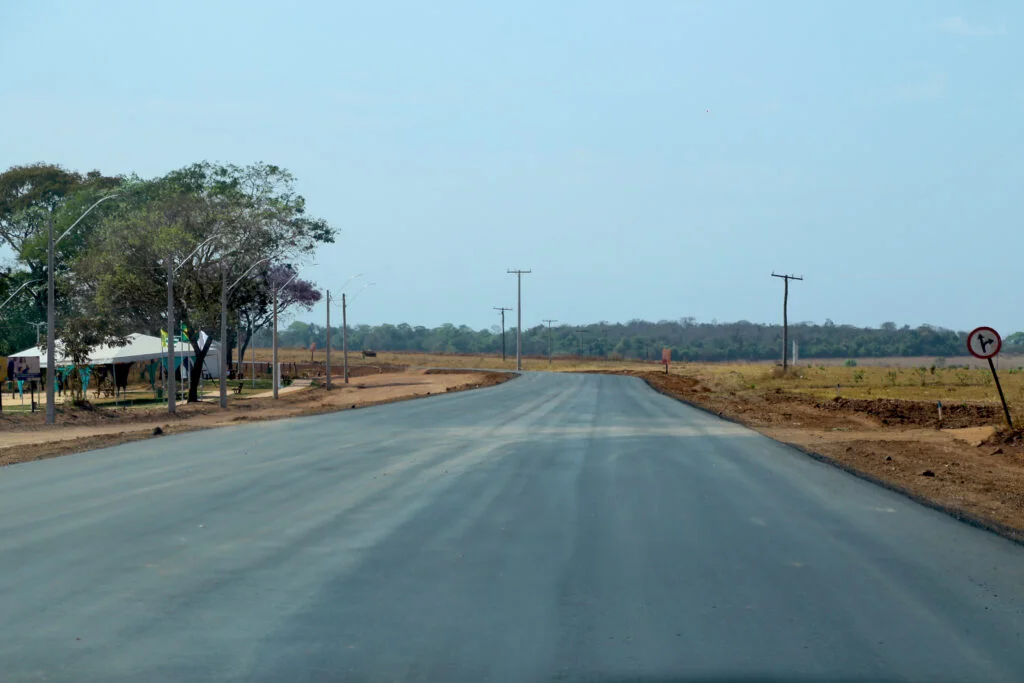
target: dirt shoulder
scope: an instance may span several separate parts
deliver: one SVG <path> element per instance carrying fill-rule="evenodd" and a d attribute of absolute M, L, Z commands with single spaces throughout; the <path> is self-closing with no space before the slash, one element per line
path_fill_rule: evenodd
<path fill-rule="evenodd" d="M 227 410 L 221 410 L 215 401 L 192 404 L 179 404 L 178 413 L 171 415 L 161 408 L 138 410 L 59 410 L 56 428 L 44 426 L 42 413 L 0 417 L 0 466 L 58 456 L 153 437 L 155 430 L 168 434 L 227 426 L 241 422 L 279 419 L 347 410 L 497 385 L 512 378 L 513 374 L 498 372 L 397 371 L 351 378 L 347 386 L 336 376 L 329 392 L 321 385 L 279 394 L 279 399 L 263 397 L 232 400 Z"/>
<path fill-rule="evenodd" d="M 936 408 L 931 402 L 875 400 L 818 399 L 776 388 L 769 390 L 738 390 L 734 387 L 717 385 L 714 377 L 648 372 L 622 372 L 642 378 L 656 390 L 745 425 L 863 477 L 903 493 L 964 520 L 1024 542 L 1024 446 L 1019 434 L 1000 433 L 997 428 L 1001 414 L 996 406 L 987 405 L 949 406 L 939 427 Z"/>

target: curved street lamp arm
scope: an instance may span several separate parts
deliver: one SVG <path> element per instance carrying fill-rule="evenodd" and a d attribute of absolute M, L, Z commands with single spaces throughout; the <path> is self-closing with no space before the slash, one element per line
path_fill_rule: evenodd
<path fill-rule="evenodd" d="M 17 296 L 23 289 L 29 285 L 37 282 L 41 282 L 42 280 L 37 279 L 35 280 L 31 280 L 24 283 L 0 305 L 0 309 L 4 308 L 7 304 Z"/>
<path fill-rule="evenodd" d="M 54 246 L 58 243 L 66 236 L 96 207 L 103 202 L 121 196 L 115 193 L 101 198 L 91 206 L 66 230 L 54 241 Z"/>
<path fill-rule="evenodd" d="M 198 245 L 189 255 L 182 259 L 178 266 L 173 269 L 175 273 L 203 247 L 215 239 L 222 237 L 219 235 L 215 235 L 208 238 Z"/>
<path fill-rule="evenodd" d="M 247 276 L 255 267 L 265 262 L 270 261 L 272 257 L 268 257 L 259 260 L 254 263 L 232 284 L 228 288 L 228 292 L 241 282 L 241 280 Z"/>
<path fill-rule="evenodd" d="M 349 297 L 348 301 L 349 306 L 356 298 L 356 297 L 369 287 L 375 286 L 376 282 L 372 282 L 364 285 L 350 298 Z"/>

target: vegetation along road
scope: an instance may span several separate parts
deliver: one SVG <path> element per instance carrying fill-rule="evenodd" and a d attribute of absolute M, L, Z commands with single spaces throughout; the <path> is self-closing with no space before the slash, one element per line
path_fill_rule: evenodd
<path fill-rule="evenodd" d="M 1024 670 L 1024 548 L 940 514 L 749 431 L 656 393 L 635 377 L 529 373 L 498 387 L 373 408 L 165 437 L 56 459 L 10 466 L 0 473 L 0 592 L 4 607 L 0 645 L 5 681 L 460 681 L 791 680 L 1012 681 Z"/>

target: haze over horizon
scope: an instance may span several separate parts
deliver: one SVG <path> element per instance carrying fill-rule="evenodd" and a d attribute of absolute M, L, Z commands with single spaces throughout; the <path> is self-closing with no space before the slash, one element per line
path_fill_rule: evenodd
<path fill-rule="evenodd" d="M 326 217 L 342 233 L 302 275 L 334 289 L 358 272 L 377 286 L 361 294 L 350 309 L 350 323 L 464 324 L 487 329 L 499 320 L 492 306 L 515 306 L 515 279 L 506 268 L 533 268 L 523 279 L 524 328 L 551 317 L 568 324 L 668 319 L 781 322 L 782 286 L 771 271 L 803 274 L 790 288 L 790 320 L 878 327 L 883 321 L 964 330 L 986 323 L 1007 334 L 1022 328 L 1017 254 L 1024 197 L 1017 186 L 1024 170 L 1022 43 L 1023 6 L 1007 3 L 938 2 L 929 4 L 756 2 L 544 3 L 306 3 L 288 8 L 262 1 L 157 5 L 120 1 L 96 6 L 60 1 L 0 5 L 0 60 L 20 66 L 6 76 L 0 167 L 43 161 L 74 169 L 155 176 L 198 160 L 276 163 L 295 173 L 311 214 Z M 324 324 L 323 304 L 299 318 Z"/>

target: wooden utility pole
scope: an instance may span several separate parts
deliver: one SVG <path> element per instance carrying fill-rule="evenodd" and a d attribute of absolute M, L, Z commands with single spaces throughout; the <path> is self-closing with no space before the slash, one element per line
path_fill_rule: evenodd
<path fill-rule="evenodd" d="M 549 343 L 548 345 L 549 367 L 552 363 L 552 356 L 553 350 L 552 341 L 551 324 L 558 321 L 555 319 L 546 319 L 542 321 L 547 324 L 548 330 L 548 338 Z"/>
<path fill-rule="evenodd" d="M 783 369 L 785 373 L 788 368 L 788 286 L 790 280 L 794 280 L 803 281 L 803 276 L 785 275 L 777 274 L 773 272 L 772 277 L 780 278 L 784 280 L 783 326 L 784 326 L 783 335 Z"/>
<path fill-rule="evenodd" d="M 502 361 L 506 362 L 505 323 L 505 312 L 513 310 L 511 307 L 493 307 L 494 309 L 500 312 L 501 318 L 501 327 L 502 349 Z"/>

